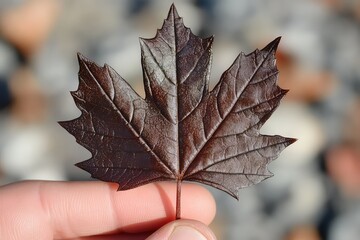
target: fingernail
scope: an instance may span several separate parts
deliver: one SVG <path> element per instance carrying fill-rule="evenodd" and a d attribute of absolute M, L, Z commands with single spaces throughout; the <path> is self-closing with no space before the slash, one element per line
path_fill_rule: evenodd
<path fill-rule="evenodd" d="M 188 226 L 179 226 L 175 228 L 173 232 L 170 236 L 169 240 L 207 240 L 204 235 L 203 236 L 200 232 L 193 228 Z"/>

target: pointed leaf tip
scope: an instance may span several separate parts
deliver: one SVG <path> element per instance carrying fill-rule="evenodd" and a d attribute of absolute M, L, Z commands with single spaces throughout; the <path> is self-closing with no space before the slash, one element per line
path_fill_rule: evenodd
<path fill-rule="evenodd" d="M 78 62 L 81 67 L 81 63 L 84 62 L 90 62 L 90 60 L 82 54 L 79 52 L 78 51 L 77 56 Z"/>
<path fill-rule="evenodd" d="M 176 8 L 174 3 L 173 3 L 170 8 L 167 19 L 170 20 L 168 19 L 172 19 L 179 18 L 179 16 Z"/>
<path fill-rule="evenodd" d="M 78 60 L 83 59 L 85 57 L 79 52 L 77 52 L 77 56 Z"/>
<path fill-rule="evenodd" d="M 274 51 L 274 53 L 277 49 L 281 39 L 281 35 L 280 37 L 278 37 L 271 42 L 265 47 L 261 50 L 266 51 Z"/>
<path fill-rule="evenodd" d="M 288 143 L 287 147 L 288 146 L 294 143 L 299 139 L 296 138 L 287 138 Z"/>

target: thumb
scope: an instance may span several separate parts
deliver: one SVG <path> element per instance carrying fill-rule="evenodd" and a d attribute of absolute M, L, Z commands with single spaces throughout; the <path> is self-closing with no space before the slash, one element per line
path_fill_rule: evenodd
<path fill-rule="evenodd" d="M 149 240 L 216 240 L 214 233 L 204 224 L 200 222 L 193 220 L 176 220 L 165 225 L 158 230 L 146 239 Z"/>

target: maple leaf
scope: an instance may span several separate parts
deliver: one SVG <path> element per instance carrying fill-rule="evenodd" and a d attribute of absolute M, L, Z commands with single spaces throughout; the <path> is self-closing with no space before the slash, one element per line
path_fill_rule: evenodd
<path fill-rule="evenodd" d="M 266 166 L 287 146 L 296 141 L 291 138 L 263 135 L 259 133 L 261 127 L 274 111 L 287 91 L 277 86 L 278 71 L 275 62 L 275 54 L 280 38 L 276 39 L 264 48 L 248 54 L 240 53 L 230 68 L 225 71 L 212 91 L 208 90 L 213 37 L 203 39 L 194 35 L 189 28 L 185 27 L 173 4 L 167 18 L 153 39 L 140 39 L 144 82 L 146 97 L 142 99 L 122 77 L 106 64 L 102 68 L 79 54 L 79 88 L 71 93 L 77 106 L 82 112 L 80 118 L 59 123 L 75 137 L 77 142 L 89 150 L 93 154 L 89 160 L 78 163 L 77 166 L 91 173 L 92 177 L 102 180 L 119 183 L 119 190 L 131 189 L 151 182 L 173 180 L 177 181 L 177 218 L 180 218 L 180 204 L 181 182 L 185 180 L 203 183 L 224 191 L 238 199 L 238 189 L 255 184 L 271 176 Z"/>

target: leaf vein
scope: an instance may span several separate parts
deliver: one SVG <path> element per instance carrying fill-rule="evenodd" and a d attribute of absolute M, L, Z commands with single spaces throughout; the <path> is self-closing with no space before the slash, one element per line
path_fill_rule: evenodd
<path fill-rule="evenodd" d="M 120 109 L 107 97 L 106 99 L 107 99 L 110 104 L 114 109 L 126 123 L 129 123 L 126 125 L 130 130 L 139 140 L 149 151 L 155 158 L 164 168 L 168 173 L 173 174 L 168 165 L 164 163 L 154 151 L 152 151 L 148 144 L 136 131 L 133 127 L 126 119 Z M 99 87 L 102 93 L 103 92 L 104 94 L 104 90 L 102 87 L 98 82 L 93 74 L 85 62 L 84 63 L 84 64 L 86 68 L 95 82 Z"/>
<path fill-rule="evenodd" d="M 238 96 L 240 97 L 247 88 L 249 84 L 252 80 L 257 72 L 264 63 L 269 58 L 270 54 L 274 48 L 274 46 L 272 46 L 260 63 L 256 68 L 253 73 L 248 80 L 244 88 Z M 232 110 L 238 100 L 237 98 L 233 103 L 229 110 L 225 115 L 222 121 L 221 121 L 213 128 L 214 130 L 209 134 L 208 139 L 210 139 L 217 131 L 220 127 L 225 121 L 225 119 Z M 194 161 L 201 151 L 206 145 L 208 142 L 209 141 L 205 141 L 194 156 L 193 156 L 191 160 L 190 159 L 191 164 L 188 165 L 186 169 L 184 169 L 185 176 L 186 176 L 190 173 L 187 173 L 187 171 L 191 165 L 192 164 L 194 164 Z"/>

